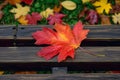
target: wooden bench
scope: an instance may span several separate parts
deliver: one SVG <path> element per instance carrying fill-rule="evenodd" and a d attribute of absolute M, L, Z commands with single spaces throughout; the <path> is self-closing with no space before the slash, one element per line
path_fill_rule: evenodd
<path fill-rule="evenodd" d="M 100 57 L 91 55 L 80 49 L 77 49 L 75 55 L 76 56 L 74 60 L 70 59 L 67 59 L 66 61 L 59 63 L 57 61 L 56 57 L 48 61 L 44 60 L 44 59 L 37 56 L 36 54 L 39 49 L 43 47 L 34 45 L 35 40 L 31 37 L 31 33 L 35 32 L 37 30 L 42 30 L 40 29 L 44 26 L 43 25 L 33 26 L 17 26 L 19 27 L 14 26 L 10 26 L 6 25 L 7 26 L 0 26 L 0 70 L 17 71 L 50 71 L 53 73 L 51 74 L 16 74 L 2 75 L 0 76 L 0 80 L 120 80 L 120 74 L 110 73 L 102 73 L 100 72 L 106 71 L 120 71 L 120 26 L 116 25 L 95 26 L 85 26 L 86 29 L 90 29 L 90 31 L 88 35 L 88 38 L 82 42 L 81 46 L 86 50 L 88 50 L 96 54 L 106 55 L 104 57 Z M 67 73 L 71 71 L 87 72 L 98 72 L 100 73 L 79 73 L 69 74 Z M 52 26 L 47 26 L 49 25 L 46 26 L 52 28 Z"/>

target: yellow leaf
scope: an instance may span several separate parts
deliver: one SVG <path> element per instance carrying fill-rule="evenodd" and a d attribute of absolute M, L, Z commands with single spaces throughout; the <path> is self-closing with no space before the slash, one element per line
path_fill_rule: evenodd
<path fill-rule="evenodd" d="M 116 12 L 112 17 L 113 22 L 116 24 L 118 24 L 116 23 L 120 24 L 120 13 L 116 14 Z"/>
<path fill-rule="evenodd" d="M 109 1 L 107 0 L 99 0 L 101 1 L 97 1 L 92 5 L 96 6 L 96 9 L 98 13 L 102 14 L 104 11 L 108 14 L 110 10 L 111 8 L 112 10 L 111 4 L 107 2 Z"/>
<path fill-rule="evenodd" d="M 3 75 L 4 71 L 0 71 L 0 75 Z"/>
<path fill-rule="evenodd" d="M 15 13 L 15 17 L 16 19 L 22 16 L 28 15 L 26 14 L 30 11 L 30 7 L 28 6 L 26 6 L 24 7 L 19 4 L 16 4 L 16 7 L 18 8 L 12 8 L 14 9 L 10 10 L 11 13 Z"/>
<path fill-rule="evenodd" d="M 76 8 L 76 4 L 74 2 L 70 1 L 63 1 L 61 4 L 63 7 L 69 10 L 74 10 Z"/>
<path fill-rule="evenodd" d="M 82 0 L 83 3 L 90 2 L 90 0 Z"/>
<path fill-rule="evenodd" d="M 46 10 L 41 12 L 40 15 L 45 18 L 48 18 L 49 15 L 53 15 L 53 9 L 47 8 Z"/>
<path fill-rule="evenodd" d="M 18 20 L 18 22 L 22 24 L 23 25 L 27 25 L 28 21 L 29 20 L 24 19 L 27 18 L 25 16 L 21 16 Z"/>

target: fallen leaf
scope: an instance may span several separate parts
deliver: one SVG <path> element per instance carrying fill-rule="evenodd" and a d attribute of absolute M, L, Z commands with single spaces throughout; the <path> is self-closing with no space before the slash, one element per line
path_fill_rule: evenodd
<path fill-rule="evenodd" d="M 26 20 L 26 16 L 21 16 L 18 20 L 18 22 L 22 24 L 23 25 L 27 25 L 28 24 L 28 20 Z"/>
<path fill-rule="evenodd" d="M 42 19 L 42 18 L 40 14 L 36 12 L 32 12 L 32 15 L 28 14 L 26 16 L 26 20 L 28 20 L 28 24 L 35 25 L 38 23 L 36 22 Z"/>
<path fill-rule="evenodd" d="M 3 75 L 4 71 L 0 71 L 0 75 Z"/>
<path fill-rule="evenodd" d="M 53 10 L 54 10 L 55 13 L 59 13 L 61 11 L 62 7 L 61 5 L 57 6 L 55 5 Z"/>
<path fill-rule="evenodd" d="M 120 24 L 120 13 L 117 14 L 116 12 L 113 16 L 112 14 L 112 19 L 115 24 L 118 24 L 116 23 Z"/>
<path fill-rule="evenodd" d="M 111 24 L 109 16 L 108 16 L 101 14 L 103 15 L 100 15 L 101 20 L 101 24 L 108 25 L 110 25 Z"/>
<path fill-rule="evenodd" d="M 89 10 L 87 13 L 87 15 L 85 19 L 91 24 L 93 25 L 94 24 L 98 23 L 98 17 L 99 19 L 97 12 L 93 10 Z"/>
<path fill-rule="evenodd" d="M 53 9 L 47 8 L 46 10 L 41 12 L 40 15 L 44 18 L 48 18 L 50 16 L 48 15 L 53 15 Z"/>
<path fill-rule="evenodd" d="M 51 26 L 52 25 L 56 23 L 62 23 L 62 21 L 63 23 L 62 18 L 66 16 L 64 14 L 56 13 L 53 15 L 51 15 L 46 19 L 50 21 L 48 22 Z"/>
<path fill-rule="evenodd" d="M 15 72 L 15 74 L 37 74 L 37 72 L 35 71 L 19 71 Z"/>
<path fill-rule="evenodd" d="M 23 0 L 21 1 L 27 4 L 30 5 L 32 4 L 34 0 Z"/>
<path fill-rule="evenodd" d="M 92 4 L 97 7 L 96 8 L 96 9 L 99 14 L 102 14 L 104 11 L 108 14 L 110 10 L 111 8 L 112 10 L 111 4 L 107 2 L 109 1 L 107 0 L 99 0 L 101 1 L 96 1 L 96 2 Z"/>
<path fill-rule="evenodd" d="M 21 0 L 5 0 L 8 1 L 11 5 L 15 5 L 22 2 L 21 1 Z"/>
<path fill-rule="evenodd" d="M 89 0 L 82 0 L 83 4 L 91 1 Z"/>
<path fill-rule="evenodd" d="M 63 1 L 62 3 L 61 1 L 61 5 L 66 9 L 70 10 L 74 10 L 77 6 L 75 2 L 71 1 Z"/>
<path fill-rule="evenodd" d="M 115 0 L 116 5 L 117 4 L 120 4 L 120 0 Z"/>
<path fill-rule="evenodd" d="M 1 10 L 0 13 L 0 20 L 1 20 L 4 14 Z"/>
<path fill-rule="evenodd" d="M 11 13 L 15 13 L 15 19 L 19 18 L 19 17 L 27 15 L 27 14 L 30 10 L 30 7 L 28 6 L 23 7 L 21 4 L 16 4 L 16 7 L 18 8 L 12 8 L 14 9 L 10 10 Z"/>
<path fill-rule="evenodd" d="M 84 8 L 79 14 L 79 18 L 84 17 L 86 12 L 89 10 L 85 7 Z"/>
<path fill-rule="evenodd" d="M 50 46 L 45 47 L 41 49 L 38 53 L 38 56 L 40 56 L 46 59 L 47 60 L 51 59 L 52 58 L 57 55 L 58 55 L 58 62 L 64 61 L 67 57 L 69 57 L 74 58 L 74 54 L 75 50 L 76 49 L 80 46 L 81 42 L 85 39 L 89 31 L 90 30 L 84 30 L 81 22 L 77 22 L 79 23 L 76 23 L 72 31 L 70 27 L 70 26 L 66 24 L 66 25 L 61 24 L 57 23 L 55 24 L 54 29 L 56 30 L 49 29 L 51 28 L 46 28 L 44 27 L 41 31 L 37 31 L 32 34 L 33 38 L 36 40 L 35 44 L 38 45 L 45 44 L 49 44 Z"/>
<path fill-rule="evenodd" d="M 110 13 L 113 13 L 111 14 L 116 13 L 120 13 L 120 4 L 117 4 L 111 7 L 113 8 L 110 10 Z"/>

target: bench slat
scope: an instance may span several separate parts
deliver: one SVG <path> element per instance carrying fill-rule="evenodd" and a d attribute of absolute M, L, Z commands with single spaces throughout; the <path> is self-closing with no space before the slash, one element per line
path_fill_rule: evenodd
<path fill-rule="evenodd" d="M 0 53 L 0 63 L 5 62 L 57 62 L 57 58 L 55 57 L 54 59 L 47 61 L 42 58 L 39 57 L 35 54 L 43 47 L 0 47 L 1 52 Z M 92 53 L 100 55 L 105 55 L 104 57 L 100 57 L 91 55 L 85 52 L 80 49 L 76 50 L 76 54 L 74 55 L 76 55 L 74 60 L 70 59 L 67 60 L 67 62 L 120 62 L 120 47 L 85 47 L 83 48 L 87 51 L 88 50 Z"/>
<path fill-rule="evenodd" d="M 96 73 L 97 74 L 93 73 L 94 74 L 90 73 L 92 74 L 88 73 L 90 74 L 87 73 L 85 74 L 66 74 L 62 75 L 62 74 L 57 75 L 56 73 L 56 75 L 48 74 L 43 74 L 45 75 L 41 74 L 34 74 L 30 75 L 32 74 L 28 75 L 6 75 L 0 76 L 0 80 L 120 80 L 120 74 L 113 74 L 99 73 L 100 74 Z"/>
<path fill-rule="evenodd" d="M 103 39 L 107 40 L 106 39 L 112 40 L 110 39 L 119 39 L 120 41 L 120 36 L 119 38 L 120 32 L 120 26 L 118 25 L 101 25 L 103 26 L 97 25 L 99 26 L 85 26 L 86 29 L 90 29 L 90 31 L 88 35 L 88 38 L 86 39 L 100 39 L 105 40 Z M 17 39 L 33 39 L 31 36 L 32 33 L 38 30 L 40 30 L 44 27 L 46 26 L 47 27 L 52 28 L 52 26 L 48 25 L 39 25 L 35 26 L 19 26 L 18 29 L 17 35 Z"/>
<path fill-rule="evenodd" d="M 0 39 L 14 39 L 15 31 L 15 29 L 12 29 L 16 27 L 13 25 L 0 25 Z"/>

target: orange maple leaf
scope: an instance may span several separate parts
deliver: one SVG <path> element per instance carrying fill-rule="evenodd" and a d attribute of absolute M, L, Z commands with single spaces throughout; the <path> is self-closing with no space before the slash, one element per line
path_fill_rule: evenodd
<path fill-rule="evenodd" d="M 15 5 L 18 3 L 21 3 L 22 0 L 7 0 L 10 4 Z"/>
<path fill-rule="evenodd" d="M 81 42 L 85 39 L 87 34 L 88 34 L 89 30 L 85 30 L 84 31 L 83 26 L 81 22 L 77 22 L 79 23 L 76 23 L 72 31 L 72 29 L 71 29 L 69 25 L 65 25 L 56 23 L 54 27 L 55 30 L 53 30 L 49 28 L 44 28 L 40 31 L 37 31 L 32 34 L 33 38 L 36 40 L 35 44 L 38 45 L 45 44 L 49 44 L 50 46 L 42 48 L 38 53 L 38 56 L 40 56 L 46 59 L 47 60 L 48 60 L 52 58 L 57 55 L 58 55 L 58 62 L 64 61 L 67 57 L 75 58 L 74 57 L 75 49 L 76 49 L 80 46 Z"/>

